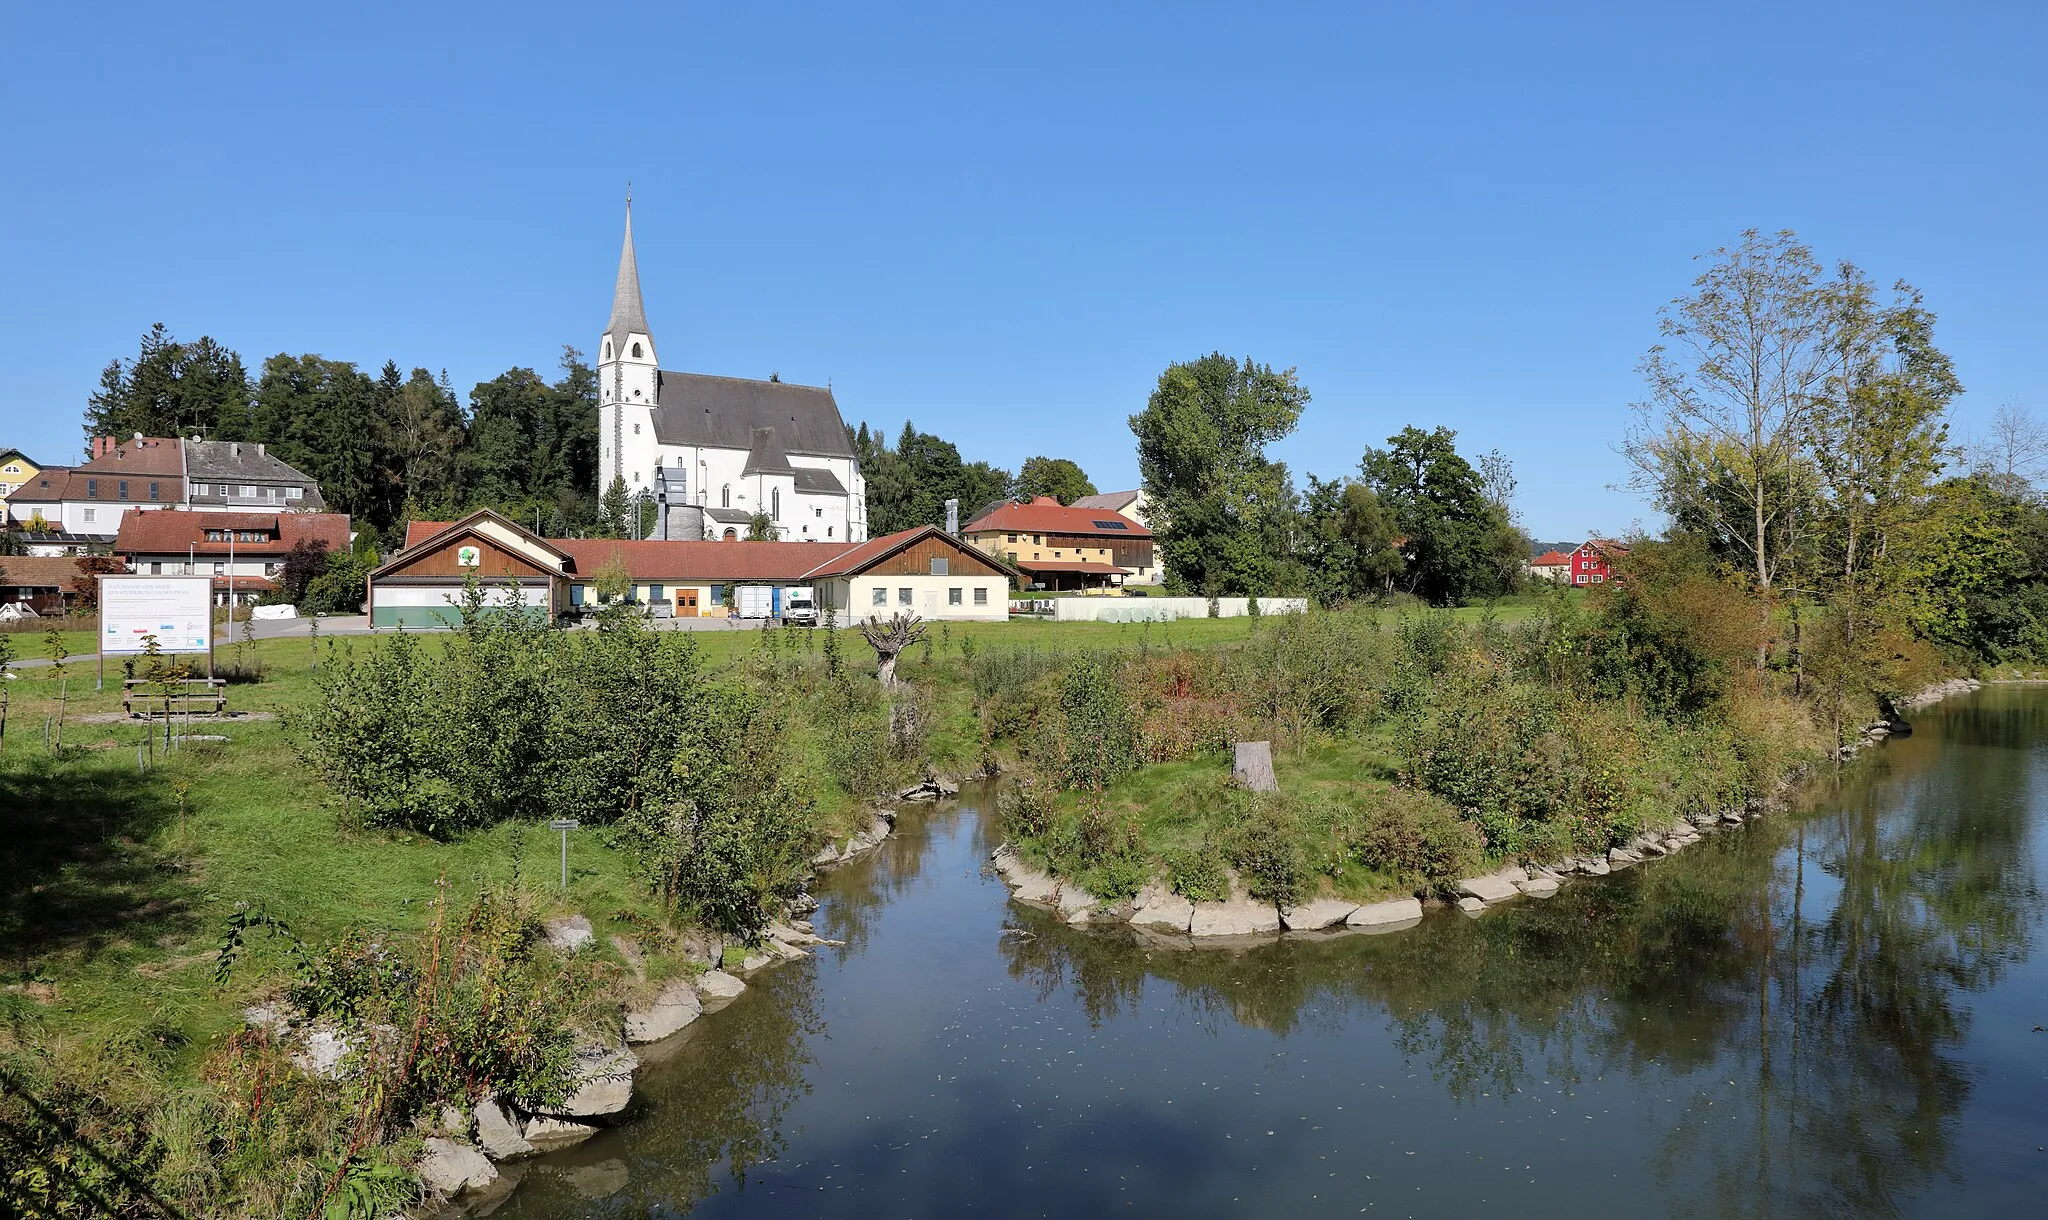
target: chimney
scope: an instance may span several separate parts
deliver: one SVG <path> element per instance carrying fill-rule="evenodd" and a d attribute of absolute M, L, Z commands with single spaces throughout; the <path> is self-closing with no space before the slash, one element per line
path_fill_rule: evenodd
<path fill-rule="evenodd" d="M 266 444 L 261 442 L 257 443 L 257 453 L 259 458 L 265 455 Z"/>
<path fill-rule="evenodd" d="M 946 514 L 945 532 L 950 535 L 957 535 L 959 531 L 959 500 L 951 497 L 944 502 Z"/>
<path fill-rule="evenodd" d="M 231 456 L 235 458 L 240 458 L 240 443 L 231 443 Z"/>

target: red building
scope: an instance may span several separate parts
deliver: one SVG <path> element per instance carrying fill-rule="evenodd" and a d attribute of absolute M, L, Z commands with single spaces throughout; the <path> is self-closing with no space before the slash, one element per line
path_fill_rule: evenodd
<path fill-rule="evenodd" d="M 1606 583 L 1612 576 L 1610 560 L 1627 552 L 1626 546 L 1615 541 L 1594 539 L 1582 544 L 1570 553 L 1568 571 L 1570 584 L 1582 586 Z"/>

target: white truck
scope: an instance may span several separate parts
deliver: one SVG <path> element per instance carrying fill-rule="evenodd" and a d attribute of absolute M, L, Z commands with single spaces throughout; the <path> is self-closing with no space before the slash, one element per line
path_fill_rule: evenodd
<path fill-rule="evenodd" d="M 816 627 L 821 619 L 813 588 L 805 586 L 784 587 L 780 592 L 780 615 L 783 626 L 797 626 Z"/>
<path fill-rule="evenodd" d="M 735 590 L 737 617 L 744 619 L 765 619 L 774 617 L 775 591 L 770 585 L 740 585 Z"/>

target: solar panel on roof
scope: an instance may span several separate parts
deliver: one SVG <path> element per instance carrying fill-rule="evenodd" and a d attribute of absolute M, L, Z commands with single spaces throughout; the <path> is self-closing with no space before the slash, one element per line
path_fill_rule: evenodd
<path fill-rule="evenodd" d="M 1093 520 L 1092 523 L 1095 527 L 1103 529 L 1123 530 L 1128 528 L 1127 523 L 1122 521 L 1098 520 Z"/>

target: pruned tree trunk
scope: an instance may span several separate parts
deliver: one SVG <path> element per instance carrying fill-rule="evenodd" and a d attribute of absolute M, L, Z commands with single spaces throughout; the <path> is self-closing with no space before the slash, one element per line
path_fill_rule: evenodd
<path fill-rule="evenodd" d="M 926 639 L 926 628 L 919 616 L 898 611 L 886 623 L 872 619 L 862 625 L 862 634 L 877 654 L 879 683 L 884 691 L 893 693 L 900 683 L 895 670 L 902 653 L 909 647 Z"/>

